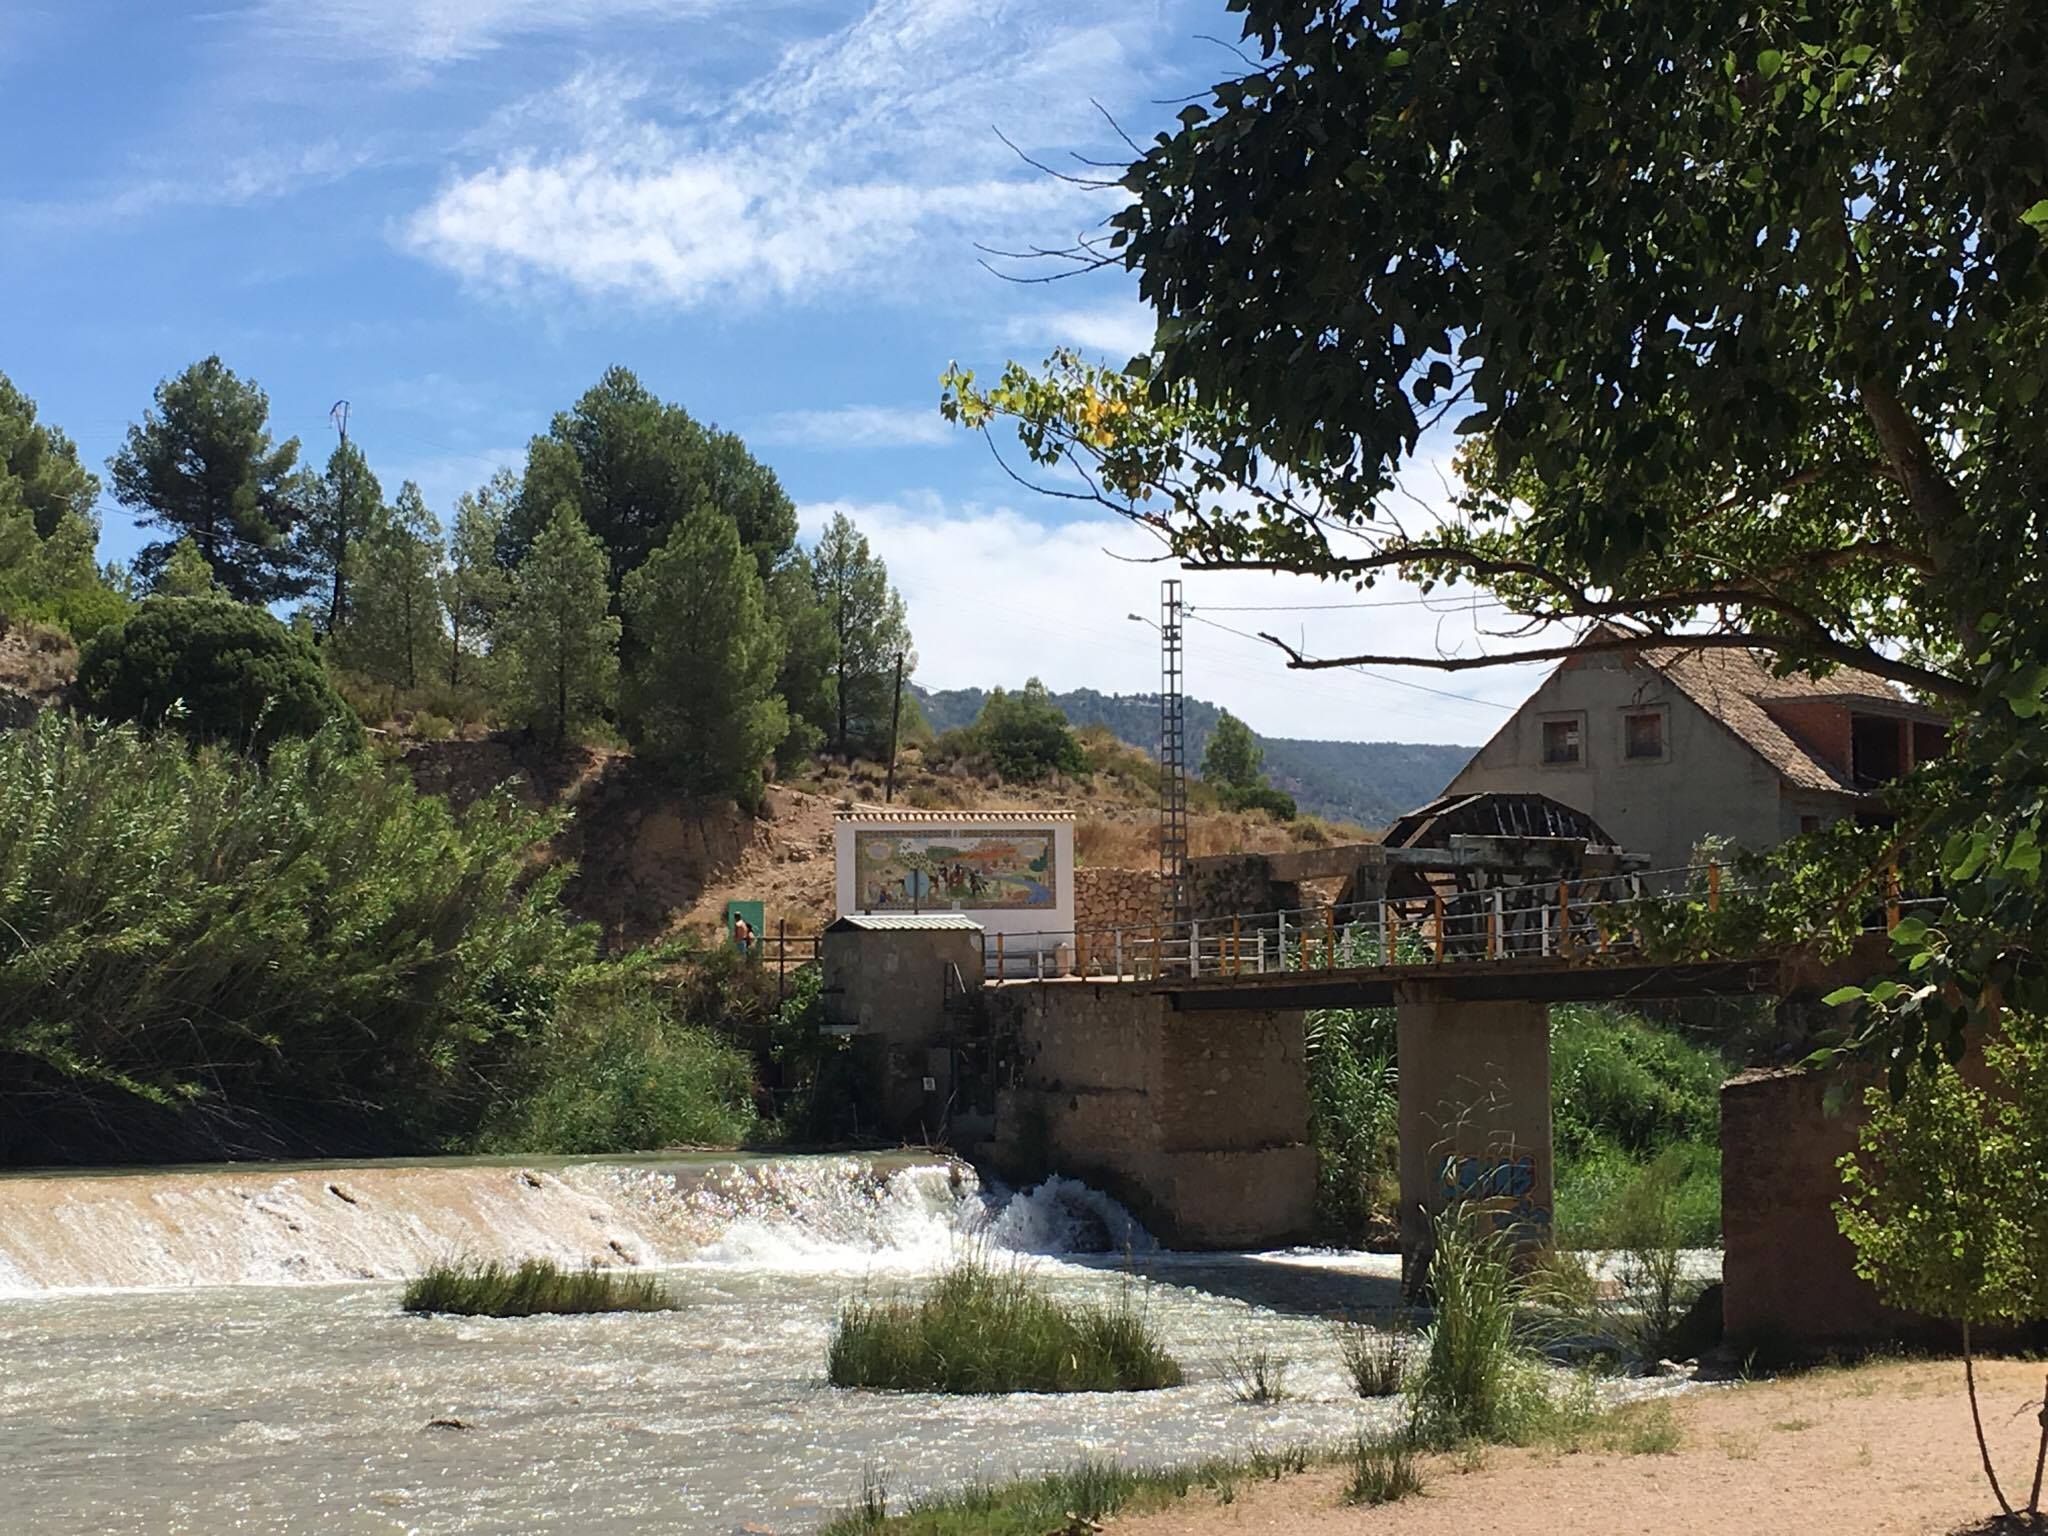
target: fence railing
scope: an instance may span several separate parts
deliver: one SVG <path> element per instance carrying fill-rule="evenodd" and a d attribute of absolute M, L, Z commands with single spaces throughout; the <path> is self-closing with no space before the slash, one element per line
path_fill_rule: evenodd
<path fill-rule="evenodd" d="M 1756 888 L 1737 884 L 1718 863 L 1701 866 L 1502 886 L 1478 891 L 1387 897 L 1359 903 L 1318 905 L 1226 917 L 1016 933 L 983 934 L 984 977 L 991 980 L 1225 978 L 1284 972 L 1468 964 L 1527 958 L 1591 962 L 1640 954 L 1645 946 L 1638 920 L 1647 906 L 1697 904 L 1711 910 Z M 1905 899 L 1892 886 L 1867 926 L 1885 932 L 1908 910 L 1939 904 L 1933 898 Z"/>

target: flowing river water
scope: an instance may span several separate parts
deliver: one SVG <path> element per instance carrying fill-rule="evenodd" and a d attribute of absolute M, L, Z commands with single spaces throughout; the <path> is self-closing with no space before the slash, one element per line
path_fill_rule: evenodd
<path fill-rule="evenodd" d="M 1104 1456 L 1141 1464 L 1343 1438 L 1386 1411 L 1351 1396 L 1339 1370 L 1329 1319 L 1396 1301 L 1396 1260 L 1324 1253 L 1186 1255 L 1161 1252 L 1113 1201 L 1065 1180 L 1020 1193 L 983 1188 L 969 1169 L 918 1159 L 791 1158 L 749 1161 L 650 1158 L 585 1162 L 475 1162 L 0 1178 L 0 1530 L 55 1536 L 91 1532 L 798 1532 L 813 1529 L 878 1475 L 894 1498 Z M 905 1290 L 971 1245 L 1030 1267 L 1058 1293 L 1081 1298 L 1132 1286 L 1189 1374 L 1185 1386 L 1161 1392 L 976 1398 L 840 1392 L 824 1382 L 825 1343 L 837 1308 L 852 1295 Z M 682 1306 L 670 1313 L 494 1320 L 407 1317 L 398 1310 L 399 1280 L 439 1257 L 532 1255 L 660 1269 Z M 1228 1381 L 1230 1356 L 1261 1345 L 1291 1360 L 1286 1401 L 1239 1403 Z"/>

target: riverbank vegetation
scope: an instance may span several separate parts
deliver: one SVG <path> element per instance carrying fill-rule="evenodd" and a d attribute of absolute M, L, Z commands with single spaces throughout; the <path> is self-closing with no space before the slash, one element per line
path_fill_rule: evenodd
<path fill-rule="evenodd" d="M 647 1312 L 673 1309 L 675 1303 L 658 1278 L 590 1267 L 575 1270 L 546 1259 L 525 1259 L 513 1265 L 494 1261 L 461 1261 L 437 1265 L 406 1283 L 400 1306 L 408 1313 L 511 1318 L 551 1314 L 588 1314 L 606 1312 Z"/>
<path fill-rule="evenodd" d="M 1147 1390 L 1178 1385 L 1183 1376 L 1128 1287 L 1111 1303 L 1065 1302 L 1049 1297 L 1023 1267 L 997 1269 L 984 1257 L 962 1258 L 928 1283 L 916 1298 L 852 1300 L 840 1313 L 827 1351 L 828 1378 L 838 1387 L 967 1394 Z"/>
<path fill-rule="evenodd" d="M 53 711 L 0 740 L 0 1126 L 0 1158 L 44 1162 L 457 1150 L 527 1132 L 581 1145 L 640 1145 L 744 1131 L 750 1112 L 745 1058 L 674 1020 L 652 954 L 601 962 L 593 930 L 570 919 L 559 902 L 566 869 L 534 865 L 531 854 L 558 820 L 494 795 L 458 813 L 330 728 L 257 758 L 126 727 L 98 727 Z"/>
<path fill-rule="evenodd" d="M 1553 1235 L 1560 1248 L 1625 1249 L 1653 1240 L 1683 1247 L 1709 1247 L 1719 1240 L 1719 1086 L 1733 1069 L 1717 1049 L 1691 1040 L 1681 1028 L 1608 1007 L 1565 1005 L 1551 1010 L 1552 1112 L 1555 1163 Z M 1398 1068 L 1394 1009 L 1312 1011 L 1305 1025 L 1313 1143 L 1318 1158 L 1317 1225 L 1323 1239 L 1355 1246 L 1391 1243 L 1397 1231 Z"/>

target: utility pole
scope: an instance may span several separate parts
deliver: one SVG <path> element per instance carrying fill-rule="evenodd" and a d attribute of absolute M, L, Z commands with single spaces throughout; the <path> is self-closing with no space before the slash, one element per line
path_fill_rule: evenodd
<path fill-rule="evenodd" d="M 885 804 L 892 803 L 897 756 L 905 656 L 900 650 L 896 655 L 890 741 L 885 782 Z"/>
<path fill-rule="evenodd" d="M 334 551 L 335 570 L 330 599 L 328 634 L 332 635 L 340 624 L 344 579 L 343 568 L 346 552 L 346 524 L 348 504 L 347 481 L 349 462 L 347 455 L 350 402 L 341 398 L 330 408 L 330 420 L 337 428 L 340 444 L 335 512 L 336 516 L 337 547 Z"/>
<path fill-rule="evenodd" d="M 1160 803 L 1160 859 L 1162 915 L 1169 931 L 1191 918 L 1191 895 L 1188 883 L 1187 767 L 1183 691 L 1183 609 L 1180 579 L 1166 578 L 1161 582 Z"/>

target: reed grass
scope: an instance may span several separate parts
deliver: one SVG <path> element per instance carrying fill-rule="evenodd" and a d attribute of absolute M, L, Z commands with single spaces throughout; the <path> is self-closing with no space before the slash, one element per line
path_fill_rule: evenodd
<path fill-rule="evenodd" d="M 961 1490 L 914 1501 L 892 1514 L 881 1474 L 869 1468 L 859 1497 L 825 1525 L 818 1536 L 1033 1536 L 1084 1529 L 1111 1517 L 1163 1508 L 1196 1492 L 1207 1492 L 1224 1504 L 1232 1502 L 1246 1482 L 1274 1481 L 1332 1459 L 1331 1452 L 1299 1448 L 1276 1452 L 1256 1450 L 1241 1458 L 1216 1458 L 1159 1468 L 1135 1468 L 1093 1458 L 1059 1471 L 1004 1483 L 980 1482 Z"/>
<path fill-rule="evenodd" d="M 1387 1398 L 1400 1393 L 1406 1380 L 1414 1335 L 1391 1318 L 1347 1319 L 1337 1325 L 1336 1335 L 1340 1358 L 1356 1393 L 1363 1398 Z"/>
<path fill-rule="evenodd" d="M 968 1258 L 938 1275 L 918 1298 L 856 1299 L 841 1309 L 828 1349 L 828 1377 L 834 1386 L 853 1388 L 966 1394 L 1146 1390 L 1179 1385 L 1184 1375 L 1126 1289 L 1114 1304 L 1064 1303 L 1047 1296 L 1020 1267 L 1000 1271 L 978 1258 Z"/>
<path fill-rule="evenodd" d="M 1425 1486 L 1412 1437 L 1403 1431 L 1392 1434 L 1375 1436 L 1361 1433 L 1349 1454 L 1350 1473 L 1345 1492 L 1347 1503 L 1374 1506 L 1398 1501 L 1421 1492 Z"/>
<path fill-rule="evenodd" d="M 1408 1385 L 1411 1425 L 1423 1445 L 1442 1448 L 1470 1440 L 1529 1443 L 1548 1417 L 1547 1371 L 1518 1331 L 1517 1313 L 1524 1300 L 1523 1287 L 1515 1272 L 1508 1237 L 1487 1225 L 1485 1214 L 1453 1205 L 1435 1217 L 1429 1280 L 1435 1311 L 1434 1322 L 1421 1338 L 1420 1356 Z"/>
<path fill-rule="evenodd" d="M 408 1282 L 400 1302 L 404 1312 L 506 1318 L 550 1314 L 584 1314 L 625 1311 L 640 1312 L 670 1310 L 676 1305 L 658 1278 L 593 1268 L 571 1269 L 546 1259 L 526 1259 L 513 1266 L 496 1261 L 463 1261 L 435 1266 Z"/>

